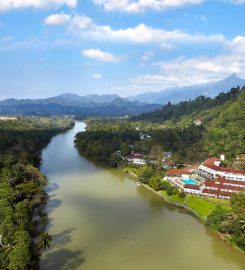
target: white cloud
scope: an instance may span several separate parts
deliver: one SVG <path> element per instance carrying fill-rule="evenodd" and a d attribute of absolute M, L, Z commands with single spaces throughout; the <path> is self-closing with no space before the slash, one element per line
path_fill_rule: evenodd
<path fill-rule="evenodd" d="M 88 58 L 94 59 L 98 61 L 107 62 L 120 62 L 120 58 L 108 52 L 101 51 L 100 49 L 85 49 L 87 50 L 82 50 L 81 53 L 84 56 Z"/>
<path fill-rule="evenodd" d="M 239 4 L 237 5 L 241 4 L 245 4 L 245 0 L 226 0 L 226 2 L 229 2 L 233 4 Z"/>
<path fill-rule="evenodd" d="M 207 43 L 224 43 L 225 39 L 222 34 L 205 35 L 201 34 L 191 34 L 178 30 L 167 31 L 166 29 L 155 28 L 142 24 L 137 25 L 134 27 L 115 29 L 108 25 L 96 25 L 90 17 L 76 15 L 67 20 L 67 26 L 70 31 L 74 36 L 78 37 L 80 36 L 84 38 L 91 39 L 108 42 L 109 41 L 113 42 L 117 41 L 124 42 L 129 42 L 141 44 L 148 43 L 154 43 L 161 47 L 162 49 L 167 50 L 171 50 L 176 48 L 176 44 L 181 43 L 198 43 L 202 44 Z M 53 16 L 58 14 L 54 14 Z"/>
<path fill-rule="evenodd" d="M 71 16 L 66 14 L 61 13 L 59 14 L 54 14 L 47 17 L 44 21 L 45 24 L 50 25 L 61 25 L 65 24 L 70 21 Z"/>
<path fill-rule="evenodd" d="M 102 75 L 99 73 L 95 73 L 97 74 L 93 74 L 93 78 L 97 80 L 98 80 L 102 79 Z"/>
<path fill-rule="evenodd" d="M 32 8 L 48 8 L 57 7 L 59 6 L 66 5 L 70 7 L 75 8 L 77 4 L 77 0 L 0 0 L 0 12 L 7 11 L 13 9 Z"/>
<path fill-rule="evenodd" d="M 159 91 L 169 87 L 185 86 L 204 83 L 221 79 L 233 73 L 235 73 L 244 78 L 245 78 L 245 36 L 238 36 L 226 44 L 229 51 L 227 54 L 221 54 L 214 57 L 178 58 L 167 62 L 163 61 L 153 64 L 160 69 L 156 74 L 147 74 L 136 77 L 132 79 L 130 85 L 124 85 L 124 91 L 137 93 L 147 91 Z M 121 92 L 123 88 L 121 85 Z"/>
<path fill-rule="evenodd" d="M 152 58 L 155 54 L 155 52 L 154 51 L 148 50 L 149 51 L 145 51 L 141 58 L 142 61 L 147 61 Z"/>
<path fill-rule="evenodd" d="M 144 11 L 148 9 L 157 10 L 157 11 L 166 9 L 180 7 L 180 6 L 193 5 L 200 4 L 205 1 L 203 0 L 93 0 L 96 5 L 103 7 L 105 10 L 110 11 L 119 11 L 123 12 L 136 13 Z"/>

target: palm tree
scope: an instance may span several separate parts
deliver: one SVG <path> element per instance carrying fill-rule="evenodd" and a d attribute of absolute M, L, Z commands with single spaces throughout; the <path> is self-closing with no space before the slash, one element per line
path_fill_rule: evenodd
<path fill-rule="evenodd" d="M 38 247 L 41 249 L 45 249 L 49 248 L 52 241 L 52 239 L 51 235 L 50 235 L 46 232 L 42 232 L 39 237 L 38 242 Z"/>

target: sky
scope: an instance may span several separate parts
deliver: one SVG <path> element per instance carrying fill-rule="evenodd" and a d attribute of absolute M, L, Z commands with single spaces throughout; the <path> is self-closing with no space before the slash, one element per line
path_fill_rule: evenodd
<path fill-rule="evenodd" d="M 128 96 L 150 91 L 159 91 L 170 87 L 199 84 L 221 79 L 234 73 L 245 79 L 245 0 L 66 0 L 0 0 L 0 99 L 13 98 L 42 98 L 54 96 L 67 92 L 81 95 L 92 94 L 118 94 L 122 96 Z"/>

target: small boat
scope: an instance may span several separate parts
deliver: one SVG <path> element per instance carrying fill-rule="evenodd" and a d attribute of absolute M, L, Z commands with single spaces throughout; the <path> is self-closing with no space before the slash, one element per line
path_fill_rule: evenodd
<path fill-rule="evenodd" d="M 137 185 L 140 186 L 141 184 L 141 182 L 137 182 Z"/>

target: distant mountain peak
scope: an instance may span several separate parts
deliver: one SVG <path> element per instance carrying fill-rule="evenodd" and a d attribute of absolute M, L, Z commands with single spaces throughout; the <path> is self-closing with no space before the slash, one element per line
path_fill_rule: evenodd
<path fill-rule="evenodd" d="M 59 95 L 56 97 L 65 98 L 74 99 L 81 98 L 81 96 L 77 94 L 71 93 L 64 93 Z"/>
<path fill-rule="evenodd" d="M 243 79 L 239 77 L 236 73 L 233 73 L 227 77 L 223 79 L 223 81 L 230 80 L 235 80 L 239 81 L 243 80 Z"/>
<path fill-rule="evenodd" d="M 169 88 L 163 90 L 159 92 L 150 92 L 141 94 L 134 96 L 128 97 L 129 100 L 151 103 L 161 104 L 163 105 L 170 101 L 170 102 L 175 103 L 186 100 L 190 99 L 194 99 L 199 96 L 203 95 L 209 97 L 214 97 L 221 92 L 228 92 L 231 88 L 239 86 L 241 87 L 245 86 L 245 79 L 239 78 L 235 72 L 222 80 L 210 82 L 203 84 L 188 86 Z"/>

